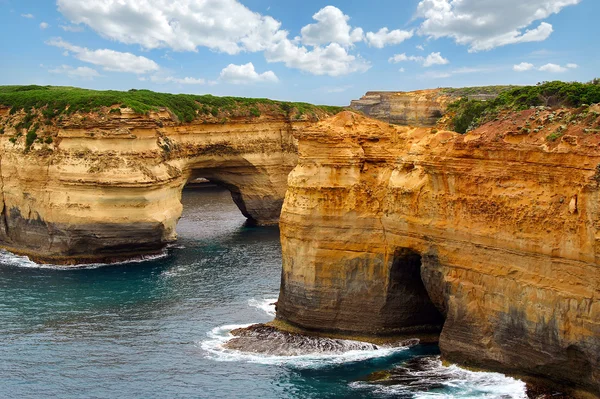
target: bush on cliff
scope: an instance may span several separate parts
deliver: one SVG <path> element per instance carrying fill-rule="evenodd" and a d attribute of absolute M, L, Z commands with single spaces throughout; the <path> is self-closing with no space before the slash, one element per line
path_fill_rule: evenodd
<path fill-rule="evenodd" d="M 520 111 L 533 106 L 566 107 L 578 107 L 584 104 L 600 103 L 600 86 L 593 81 L 588 83 L 552 81 L 540 83 L 535 86 L 527 86 L 519 87 L 500 93 L 497 98 L 489 101 L 471 100 L 465 97 L 448 105 L 448 111 L 456 114 L 452 120 L 454 131 L 464 133 L 492 120 L 502 111 L 507 110 Z"/>
<path fill-rule="evenodd" d="M 159 93 L 146 90 L 131 90 L 126 92 L 116 91 L 98 91 L 69 87 L 33 86 L 0 86 L 0 105 L 12 107 L 9 113 L 14 114 L 21 110 L 25 110 L 29 116 L 32 109 L 42 110 L 43 116 L 48 119 L 56 117 L 63 113 L 68 114 L 79 112 L 84 113 L 98 111 L 102 107 L 108 107 L 119 104 L 121 108 L 130 108 L 137 113 L 143 114 L 165 107 L 175 114 L 180 122 L 190 122 L 200 115 L 209 113 L 216 117 L 217 115 L 242 109 L 247 114 L 255 115 L 258 110 L 257 105 L 262 104 L 264 109 L 270 109 L 273 114 L 289 115 L 290 109 L 295 109 L 300 113 L 313 113 L 318 110 L 332 114 L 342 111 L 343 107 L 325 106 L 317 106 L 305 103 L 283 102 L 260 98 L 220 97 L 209 95 L 196 95 Z"/>

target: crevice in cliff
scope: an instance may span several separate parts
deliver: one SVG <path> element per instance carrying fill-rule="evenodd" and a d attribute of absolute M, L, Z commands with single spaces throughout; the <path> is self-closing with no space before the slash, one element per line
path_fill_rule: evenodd
<path fill-rule="evenodd" d="M 4 234 L 7 239 L 8 239 L 9 233 L 9 228 L 7 212 L 7 208 L 5 198 L 4 182 L 2 170 L 3 166 L 3 157 L 1 153 L 0 155 L 0 188 L 2 199 L 2 214 L 4 229 Z"/>
<path fill-rule="evenodd" d="M 395 249 L 388 278 L 389 280 L 386 295 L 386 303 L 382 310 L 388 328 L 413 328 L 420 333 L 440 333 L 444 322 L 444 318 L 435 305 L 428 293 L 421 275 L 423 260 L 421 254 L 413 249 L 400 247 Z"/>

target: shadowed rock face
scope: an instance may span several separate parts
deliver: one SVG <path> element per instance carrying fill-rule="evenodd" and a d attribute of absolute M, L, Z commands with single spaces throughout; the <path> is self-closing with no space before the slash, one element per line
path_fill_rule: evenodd
<path fill-rule="evenodd" d="M 0 140 L 0 200 L 2 211 L 0 219 L 0 246 L 31 257 L 36 261 L 58 263 L 104 262 L 159 252 L 166 244 L 176 239 L 175 227 L 182 210 L 180 199 L 182 188 L 192 178 L 203 177 L 229 189 L 235 202 L 246 217 L 253 222 L 262 225 L 277 224 L 287 185 L 287 176 L 297 161 L 297 151 L 293 131 L 307 122 L 288 122 L 284 116 L 270 116 L 219 123 L 177 124 L 166 111 L 140 116 L 123 109 L 117 114 L 111 114 L 101 120 L 74 115 L 57 127 L 51 144 L 34 143 L 30 151 L 25 151 L 21 140 L 14 144 L 8 140 L 16 135 L 14 128 L 7 128 Z M 4 109 L 0 117 L 9 118 L 8 110 Z"/>
<path fill-rule="evenodd" d="M 283 253 L 283 271 L 277 314 L 279 321 L 308 331 L 359 336 L 409 335 L 417 337 L 441 330 L 439 341 L 443 357 L 450 361 L 532 378 L 542 378 L 576 391 L 600 395 L 600 253 L 598 242 L 600 220 L 598 172 L 600 139 L 571 123 L 561 140 L 547 141 L 547 132 L 524 134 L 518 130 L 536 111 L 528 110 L 482 127 L 466 135 L 420 128 L 398 127 L 346 112 L 299 132 L 299 165 L 291 172 L 280 223 Z"/>

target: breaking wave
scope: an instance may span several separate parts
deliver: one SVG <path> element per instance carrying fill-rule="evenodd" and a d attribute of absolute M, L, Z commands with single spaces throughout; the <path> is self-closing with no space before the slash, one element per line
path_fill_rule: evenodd
<path fill-rule="evenodd" d="M 141 256 L 127 260 L 111 263 L 95 263 L 72 265 L 39 264 L 33 261 L 27 256 L 18 255 L 3 249 L 0 252 L 0 265 L 7 266 L 44 269 L 61 270 L 88 269 L 94 269 L 102 267 L 138 263 L 146 262 L 164 258 L 170 255 L 167 249 L 160 253 L 155 255 L 151 255 Z"/>

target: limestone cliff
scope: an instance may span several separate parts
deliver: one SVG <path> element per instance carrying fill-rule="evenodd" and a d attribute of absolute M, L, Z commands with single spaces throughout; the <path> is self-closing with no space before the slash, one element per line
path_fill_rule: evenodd
<path fill-rule="evenodd" d="M 373 118 L 393 124 L 403 125 L 424 126 L 434 126 L 445 111 L 448 104 L 456 99 L 455 97 L 444 93 L 441 89 L 433 89 L 429 90 L 424 90 L 408 92 L 368 92 L 361 99 L 352 101 L 350 107 L 355 110 L 360 111 Z"/>
<path fill-rule="evenodd" d="M 515 115 L 504 115 L 466 135 L 432 129 L 391 126 L 347 111 L 299 132 L 299 164 L 290 175 L 280 222 L 284 262 L 277 316 L 278 322 L 313 332 L 362 336 L 407 335 L 429 337 L 440 332 L 439 340 L 444 359 L 460 364 L 496 370 L 533 379 L 537 378 L 593 395 L 600 395 L 600 145 L 598 110 L 528 110 Z"/>
<path fill-rule="evenodd" d="M 0 246 L 42 262 L 69 263 L 108 261 L 157 252 L 176 237 L 175 227 L 182 210 L 180 199 L 182 188 L 190 178 L 203 177 L 227 187 L 244 215 L 259 224 L 277 224 L 287 182 L 287 175 L 297 162 L 296 145 L 292 131 L 308 122 L 301 120 L 291 122 L 286 116 L 265 114 L 253 118 L 243 117 L 222 122 L 216 118 L 181 124 L 167 109 L 140 116 L 129 109 L 115 106 L 96 113 L 76 113 L 46 124 L 42 120 L 25 135 L 18 122 L 29 116 L 22 110 L 11 115 L 8 108 L 0 109 L 0 178 Z"/>

